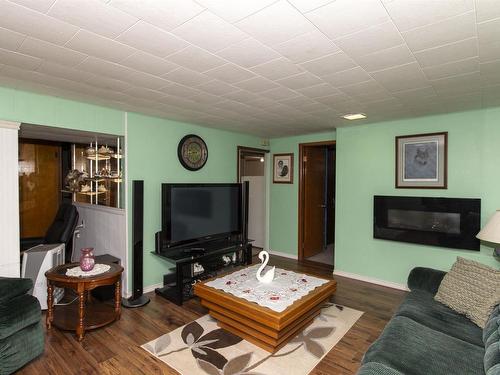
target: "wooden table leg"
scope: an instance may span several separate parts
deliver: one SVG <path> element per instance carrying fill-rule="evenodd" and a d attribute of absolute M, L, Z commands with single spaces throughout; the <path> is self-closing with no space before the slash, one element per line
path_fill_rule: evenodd
<path fill-rule="evenodd" d="M 79 318 L 78 325 L 76 329 L 76 333 L 78 341 L 82 341 L 83 340 L 84 332 L 84 328 L 85 308 L 85 293 L 86 292 L 83 291 L 79 292 Z"/>
<path fill-rule="evenodd" d="M 121 315 L 121 282 L 122 281 L 118 280 L 115 285 L 115 308 L 116 320 L 119 320 Z"/>
<path fill-rule="evenodd" d="M 46 325 L 47 329 L 51 329 L 53 317 L 53 287 L 50 281 L 47 280 L 47 308 L 46 321 Z"/>

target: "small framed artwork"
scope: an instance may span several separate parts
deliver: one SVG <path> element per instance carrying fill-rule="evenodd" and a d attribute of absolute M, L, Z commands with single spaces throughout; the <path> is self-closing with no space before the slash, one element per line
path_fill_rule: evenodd
<path fill-rule="evenodd" d="M 293 184 L 293 169 L 294 153 L 288 153 L 284 154 L 273 154 L 273 183 L 284 183 Z"/>
<path fill-rule="evenodd" d="M 447 189 L 447 132 L 435 133 L 421 134 L 396 137 L 396 188 L 422 188 Z"/>

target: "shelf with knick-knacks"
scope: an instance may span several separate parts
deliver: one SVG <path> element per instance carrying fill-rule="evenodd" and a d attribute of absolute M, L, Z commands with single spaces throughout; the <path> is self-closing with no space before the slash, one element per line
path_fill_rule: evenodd
<path fill-rule="evenodd" d="M 88 144 L 72 144 L 72 169 L 68 174 L 65 181 L 65 187 L 64 191 L 73 193 L 73 201 L 83 203 L 87 203 L 119 208 L 123 208 L 124 204 L 123 173 L 124 157 L 121 145 L 123 141 L 121 137 L 113 139 L 96 139 Z"/>

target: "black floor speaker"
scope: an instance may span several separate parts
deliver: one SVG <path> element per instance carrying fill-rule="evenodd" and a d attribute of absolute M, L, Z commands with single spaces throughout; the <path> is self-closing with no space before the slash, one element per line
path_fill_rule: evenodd
<path fill-rule="evenodd" d="M 147 296 L 143 295 L 143 245 L 144 223 L 144 181 L 140 180 L 132 180 L 132 243 L 133 247 L 132 266 L 132 285 L 133 293 L 131 297 L 127 299 L 122 299 L 122 304 L 124 307 L 131 308 L 140 307 L 145 305 L 151 301 Z"/>

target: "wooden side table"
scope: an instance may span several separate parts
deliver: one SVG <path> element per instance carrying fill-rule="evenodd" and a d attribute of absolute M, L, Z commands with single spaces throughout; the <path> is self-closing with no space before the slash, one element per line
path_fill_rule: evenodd
<path fill-rule="evenodd" d="M 111 323 L 120 318 L 121 310 L 121 276 L 124 268 L 119 265 L 111 263 L 102 263 L 112 267 L 106 272 L 95 276 L 83 277 L 74 277 L 66 276 L 67 269 L 79 266 L 78 262 L 55 267 L 45 273 L 47 280 L 47 304 L 48 308 L 46 318 L 47 329 L 51 329 L 52 325 L 64 330 L 75 330 L 78 341 L 83 339 L 85 331 L 98 328 Z M 103 303 L 87 303 L 88 295 L 91 290 L 97 287 L 106 285 L 115 285 L 115 293 L 114 304 L 110 305 Z M 53 287 L 69 288 L 76 291 L 78 295 L 78 304 L 61 305 L 54 309 L 53 298 Z"/>

